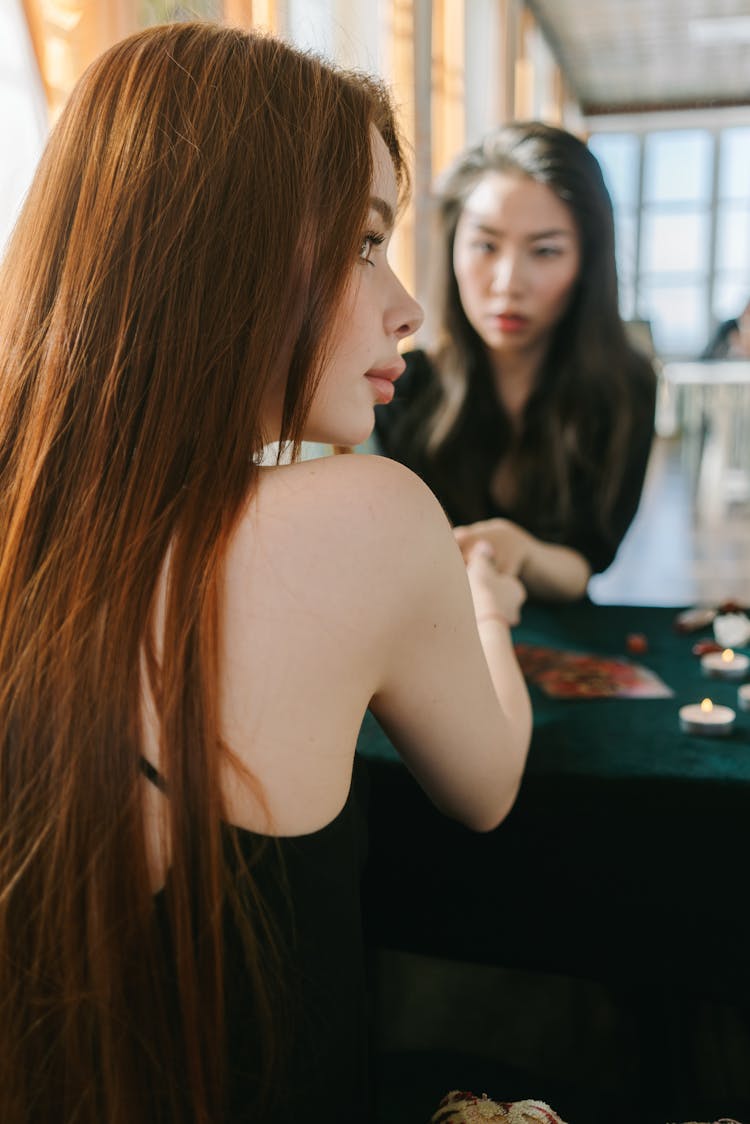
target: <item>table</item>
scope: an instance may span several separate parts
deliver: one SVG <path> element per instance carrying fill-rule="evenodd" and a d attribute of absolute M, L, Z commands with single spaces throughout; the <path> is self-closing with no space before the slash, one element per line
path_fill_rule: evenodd
<path fill-rule="evenodd" d="M 750 422 L 750 361 L 739 359 L 665 363 L 659 371 L 663 386 L 681 400 L 686 440 L 683 445 L 689 473 L 694 483 L 697 509 L 702 515 L 719 518 L 733 500 L 746 501 L 750 496 L 750 461 L 748 457 L 748 441 Z"/>
<path fill-rule="evenodd" d="M 699 634 L 679 635 L 673 629 L 675 609 L 603 606 L 586 603 L 556 606 L 528 605 L 514 640 L 624 656 L 626 634 L 643 631 L 649 639 L 649 652 L 638 659 L 660 675 L 676 694 L 670 699 L 552 700 L 533 687 L 534 729 L 526 773 L 513 811 L 495 831 L 480 836 L 441 816 L 419 789 L 370 715 L 361 732 L 358 750 L 369 761 L 371 777 L 371 855 L 364 890 L 366 935 L 370 944 L 438 957 L 547 971 L 641 987 L 647 986 L 734 1001 L 750 999 L 749 902 L 746 871 L 750 858 L 750 713 L 738 710 L 736 731 L 727 739 L 696 738 L 679 732 L 678 706 L 709 696 L 736 708 L 737 684 L 704 679 L 690 647 Z"/>

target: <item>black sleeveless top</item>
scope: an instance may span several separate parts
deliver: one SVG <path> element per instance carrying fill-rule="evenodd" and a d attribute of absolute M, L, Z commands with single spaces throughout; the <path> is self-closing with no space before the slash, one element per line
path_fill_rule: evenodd
<path fill-rule="evenodd" d="M 654 375 L 633 380 L 631 388 L 632 434 L 625 455 L 625 463 L 619 490 L 605 527 L 602 523 L 596 497 L 599 470 L 611 432 L 603 432 L 587 467 L 579 463 L 571 475 L 571 514 L 564 524 L 548 502 L 505 510 L 491 494 L 491 477 L 505 447 L 493 391 L 481 379 L 475 392 L 489 396 L 479 415 L 465 421 L 442 450 L 440 467 L 433 456 L 428 456 L 418 437 L 424 418 L 433 410 L 440 392 L 433 362 L 422 349 L 404 353 L 407 368 L 397 382 L 393 403 L 375 407 L 375 429 L 379 451 L 415 471 L 436 495 L 454 526 L 495 518 L 509 518 L 545 542 L 563 544 L 581 553 L 596 574 L 608 568 L 638 508 L 653 438 L 656 383 Z M 484 466 L 481 473 L 473 469 L 479 458 Z"/>
<path fill-rule="evenodd" d="M 276 928 L 281 948 L 285 1064 L 272 1109 L 263 1112 L 263 1124 L 298 1124 L 302 1121 L 335 1124 L 365 1123 L 372 1119 L 367 1070 L 368 1044 L 363 939 L 360 906 L 360 879 L 366 853 L 366 824 L 364 810 L 366 783 L 363 763 L 356 757 L 352 783 L 345 805 L 335 819 L 316 833 L 270 840 L 239 828 L 226 829 L 236 835 L 242 855 L 251 863 L 252 874 Z M 256 1075 L 260 1051 L 254 1015 L 254 999 L 238 928 L 227 908 L 224 921 L 227 1030 L 228 1110 L 224 1124 L 258 1124 Z M 164 891 L 154 899 L 165 938 L 169 940 Z M 162 780 L 144 763 L 144 772 L 156 784 Z M 232 846 L 226 850 L 231 869 Z"/>

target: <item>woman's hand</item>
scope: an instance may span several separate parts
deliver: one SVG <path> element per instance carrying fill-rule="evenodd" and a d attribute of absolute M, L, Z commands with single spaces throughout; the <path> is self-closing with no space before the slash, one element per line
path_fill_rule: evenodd
<path fill-rule="evenodd" d="M 532 536 L 518 525 L 507 519 L 496 518 L 453 529 L 455 536 L 466 562 L 478 543 L 485 542 L 491 547 L 496 572 L 516 577 L 520 576 L 533 541 Z"/>
<path fill-rule="evenodd" d="M 507 573 L 500 573 L 495 563 L 493 548 L 487 540 L 480 539 L 468 548 L 464 556 L 477 619 L 500 617 L 511 627 L 519 623 L 521 606 L 526 599 L 526 590 L 522 583 L 515 577 Z"/>
<path fill-rule="evenodd" d="M 510 520 L 496 518 L 453 529 L 454 534 L 466 563 L 479 542 L 487 543 L 493 555 L 494 566 L 499 574 L 518 578 L 531 596 L 553 601 L 571 601 L 584 596 L 591 573 L 590 564 L 580 552 L 570 547 L 543 542 Z"/>

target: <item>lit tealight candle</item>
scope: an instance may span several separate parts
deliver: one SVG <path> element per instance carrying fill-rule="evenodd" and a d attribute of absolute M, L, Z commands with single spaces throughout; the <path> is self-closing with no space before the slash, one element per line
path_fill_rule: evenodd
<path fill-rule="evenodd" d="M 738 704 L 741 709 L 746 710 L 750 710 L 750 684 L 746 684 L 738 687 Z"/>
<path fill-rule="evenodd" d="M 731 648 L 727 648 L 720 652 L 710 652 L 701 657 L 701 667 L 705 675 L 717 678 L 740 679 L 746 676 L 750 667 L 750 659 L 743 654 L 734 652 Z"/>
<path fill-rule="evenodd" d="M 684 732 L 704 736 L 719 736 L 728 735 L 733 729 L 736 717 L 735 712 L 729 707 L 721 705 L 714 705 L 710 699 L 706 698 L 699 704 L 691 704 L 681 707 L 679 711 L 680 728 Z"/>

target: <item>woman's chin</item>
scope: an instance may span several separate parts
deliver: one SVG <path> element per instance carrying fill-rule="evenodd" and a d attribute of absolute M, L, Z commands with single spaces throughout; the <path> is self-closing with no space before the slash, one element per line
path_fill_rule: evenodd
<path fill-rule="evenodd" d="M 315 443 L 330 445 L 337 448 L 355 447 L 365 443 L 373 433 L 374 427 L 374 419 L 372 415 L 368 423 L 364 422 L 359 425 L 344 426 L 328 429 L 314 429 L 310 435 L 306 434 L 303 440 Z"/>

